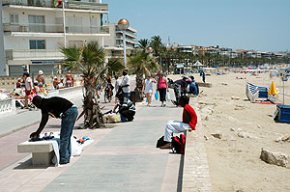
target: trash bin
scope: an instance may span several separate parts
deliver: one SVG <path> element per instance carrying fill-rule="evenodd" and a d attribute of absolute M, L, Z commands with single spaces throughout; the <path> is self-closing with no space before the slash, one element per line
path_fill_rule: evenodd
<path fill-rule="evenodd" d="M 279 104 L 281 105 L 277 105 L 277 108 L 274 116 L 274 120 L 278 122 L 286 123 L 290 123 L 290 105 L 285 105 Z"/>
<path fill-rule="evenodd" d="M 141 92 L 134 90 L 135 91 L 131 91 L 130 94 L 130 100 L 135 104 L 137 102 L 142 102 L 143 100 L 143 96 Z"/>
<path fill-rule="evenodd" d="M 130 94 L 130 99 L 135 105 L 136 101 L 136 92 L 135 91 L 131 91 Z"/>

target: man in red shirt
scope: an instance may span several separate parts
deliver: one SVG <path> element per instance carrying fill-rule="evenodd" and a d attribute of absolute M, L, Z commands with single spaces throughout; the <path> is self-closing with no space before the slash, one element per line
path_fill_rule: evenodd
<path fill-rule="evenodd" d="M 184 108 L 183 111 L 182 121 L 172 120 L 168 121 L 166 125 L 164 136 L 164 145 L 161 146 L 160 149 L 170 149 L 172 140 L 171 138 L 173 133 L 177 133 L 184 132 L 187 130 L 191 131 L 194 130 L 195 130 L 197 122 L 197 116 L 195 111 L 189 104 L 189 97 L 185 96 L 181 96 L 180 99 L 180 105 Z"/>

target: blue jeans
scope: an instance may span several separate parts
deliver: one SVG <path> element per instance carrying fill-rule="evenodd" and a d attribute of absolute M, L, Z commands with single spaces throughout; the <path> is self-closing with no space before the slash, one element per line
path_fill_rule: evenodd
<path fill-rule="evenodd" d="M 123 101 L 125 103 L 129 102 L 127 101 L 130 100 L 130 93 L 123 93 L 123 98 L 124 96 Z"/>
<path fill-rule="evenodd" d="M 78 112 L 77 107 L 73 106 L 72 107 L 67 110 L 67 111 L 63 113 L 62 117 L 60 135 L 60 163 L 68 163 L 70 162 L 71 150 L 71 138 L 75 122 L 78 115 Z"/>

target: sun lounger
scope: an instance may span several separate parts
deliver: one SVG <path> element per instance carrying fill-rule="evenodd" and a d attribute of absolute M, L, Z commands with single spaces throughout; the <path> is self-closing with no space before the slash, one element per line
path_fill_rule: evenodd
<path fill-rule="evenodd" d="M 257 86 L 253 84 L 249 83 L 247 83 L 246 86 L 246 94 L 248 99 L 252 102 L 256 102 L 258 100 L 268 100 L 268 89 L 267 87 Z"/>

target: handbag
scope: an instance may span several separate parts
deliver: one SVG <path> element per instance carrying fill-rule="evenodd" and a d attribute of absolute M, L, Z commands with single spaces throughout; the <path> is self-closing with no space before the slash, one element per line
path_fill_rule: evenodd
<path fill-rule="evenodd" d="M 155 95 L 155 100 L 158 100 L 159 98 L 159 93 L 160 92 L 156 91 L 154 97 Z"/>

